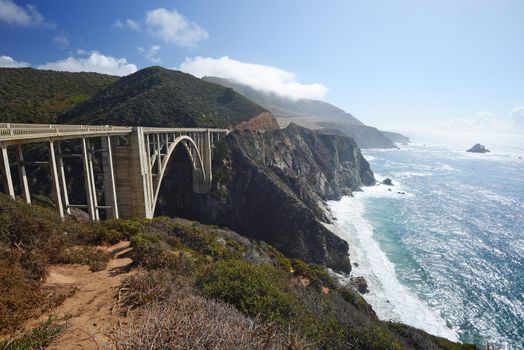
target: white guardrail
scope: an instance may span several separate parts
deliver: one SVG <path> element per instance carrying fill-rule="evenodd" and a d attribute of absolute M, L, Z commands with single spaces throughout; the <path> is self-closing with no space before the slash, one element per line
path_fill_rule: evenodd
<path fill-rule="evenodd" d="M 23 139 L 39 139 L 49 137 L 64 137 L 99 134 L 123 134 L 130 133 L 133 129 L 130 127 L 114 126 L 106 125 L 102 126 L 98 125 L 74 125 L 52 124 L 30 124 L 8 123 L 0 123 L 0 141 L 16 140 Z"/>
<path fill-rule="evenodd" d="M 33 124 L 11 123 L 0 123 L 0 141 L 8 142 L 9 141 L 26 140 L 26 142 L 32 140 L 41 140 L 47 138 L 71 138 L 83 136 L 122 135 L 132 133 L 133 127 L 105 125 L 80 125 L 58 124 Z M 227 134 L 230 131 L 226 129 L 200 128 L 169 128 L 143 127 L 142 129 L 145 134 L 162 133 L 196 133 L 209 131 L 213 133 L 223 133 Z"/>

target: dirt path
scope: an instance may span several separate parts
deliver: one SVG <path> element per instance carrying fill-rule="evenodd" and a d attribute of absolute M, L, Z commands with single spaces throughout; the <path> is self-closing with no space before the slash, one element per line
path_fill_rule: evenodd
<path fill-rule="evenodd" d="M 117 319 L 117 315 L 113 315 L 112 311 L 118 289 L 124 279 L 133 273 L 131 269 L 132 261 L 128 256 L 131 250 L 129 242 L 121 242 L 105 249 L 113 255 L 105 270 L 93 273 L 87 266 L 75 265 L 57 265 L 51 267 L 46 281 L 46 285 L 59 288 L 70 286 L 77 288 L 77 292 L 71 297 L 65 300 L 63 304 L 53 311 L 52 315 L 59 317 L 68 317 L 67 327 L 59 337 L 50 345 L 47 349 L 106 349 L 110 348 L 106 332 Z"/>

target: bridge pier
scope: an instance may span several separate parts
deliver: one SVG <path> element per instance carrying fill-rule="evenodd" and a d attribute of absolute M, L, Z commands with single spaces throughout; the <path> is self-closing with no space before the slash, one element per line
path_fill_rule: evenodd
<path fill-rule="evenodd" d="M 117 170 L 114 177 L 115 181 L 116 195 L 118 199 L 118 207 L 120 217 L 125 218 L 141 217 L 152 218 L 149 193 L 150 195 L 148 176 L 151 167 L 148 164 L 145 156 L 146 150 L 150 148 L 149 143 L 149 138 L 144 136 L 140 127 L 128 136 L 128 144 L 124 146 L 120 145 L 114 147 L 114 163 Z"/>
<path fill-rule="evenodd" d="M 7 146 L 3 145 L 1 146 L 2 158 L 2 168 L 1 166 L 2 173 L 2 177 L 4 185 L 4 192 L 13 198 L 15 198 L 14 186 L 13 185 L 10 166 L 9 158 L 7 150 Z"/>
<path fill-rule="evenodd" d="M 65 210 L 66 214 L 71 214 L 71 210 L 69 201 L 67 184 L 65 174 L 64 164 L 62 151 L 60 143 L 57 144 L 58 154 L 58 166 L 61 183 L 62 189 L 62 193 L 63 203 Z M 28 191 L 28 196 L 29 194 L 29 189 Z"/>
<path fill-rule="evenodd" d="M 59 215 L 63 218 L 64 216 L 64 211 L 61 193 L 60 182 L 57 168 L 55 151 L 54 146 L 54 142 L 50 141 L 48 145 L 49 161 L 50 171 L 51 169 L 52 180 L 53 196 L 55 200 L 55 204 Z"/>
<path fill-rule="evenodd" d="M 26 172 L 23 155 L 22 146 L 23 145 L 17 145 L 16 155 L 17 157 L 17 162 L 18 172 L 20 184 L 24 198 L 27 203 L 31 203 L 31 199 Z"/>
<path fill-rule="evenodd" d="M 112 207 L 109 209 L 107 209 L 107 218 L 113 218 L 118 219 L 119 215 L 118 204 L 116 191 L 115 176 L 113 158 L 113 144 L 111 136 L 107 136 L 102 138 L 102 145 L 103 151 L 102 156 L 103 168 L 104 190 L 104 196 L 106 205 Z"/>

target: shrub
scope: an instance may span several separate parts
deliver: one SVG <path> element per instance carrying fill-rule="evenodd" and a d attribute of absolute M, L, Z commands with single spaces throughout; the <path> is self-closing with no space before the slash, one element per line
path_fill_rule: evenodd
<path fill-rule="evenodd" d="M 291 265 L 295 274 L 304 276 L 308 278 L 313 286 L 320 287 L 325 286 L 329 288 L 334 288 L 336 287 L 335 283 L 333 279 L 329 274 L 325 267 L 319 265 L 311 264 L 306 263 L 301 260 L 295 259 L 291 259 Z"/>
<path fill-rule="evenodd" d="M 201 350 L 205 349 L 228 350 L 232 349 L 247 350 L 261 350 L 265 349 L 284 350 L 292 350 L 307 349 L 308 347 L 300 337 L 291 332 L 285 333 L 273 324 L 265 323 L 250 319 L 229 305 L 199 297 L 189 293 L 173 293 L 166 301 L 150 303 L 136 314 L 133 321 L 129 324 L 121 325 L 113 330 L 112 339 L 117 350 L 184 349 L 192 349 Z"/>
<path fill-rule="evenodd" d="M 274 264 L 278 267 L 284 270 L 289 272 L 293 270 L 292 263 L 291 265 L 291 260 L 286 257 L 274 247 L 264 242 L 262 242 L 258 245 L 263 249 L 261 250 L 265 251 L 268 256 L 274 260 Z"/>
<path fill-rule="evenodd" d="M 275 321 L 286 323 L 299 311 L 299 306 L 291 293 L 286 290 L 288 279 L 287 274 L 268 264 L 260 265 L 254 265 L 245 261 L 236 260 L 218 262 L 211 271 L 200 278 L 197 283 L 205 296 L 224 301 L 237 307 L 240 311 L 252 316 L 260 315 L 264 320 Z"/>
<path fill-rule="evenodd" d="M 18 338 L 0 341 L 0 349 L 5 350 L 26 350 L 43 349 L 47 347 L 51 342 L 55 338 L 60 334 L 64 327 L 58 324 L 52 319 L 50 318 L 22 336 Z"/>
<path fill-rule="evenodd" d="M 125 220 L 119 219 L 112 219 L 104 221 L 99 224 L 108 230 L 112 232 L 118 232 L 120 235 L 117 240 L 121 240 L 125 238 L 129 239 L 134 235 L 144 232 L 145 226 L 144 220 L 134 219 Z"/>
<path fill-rule="evenodd" d="M 166 299 L 176 288 L 180 287 L 177 282 L 173 273 L 167 270 L 153 270 L 146 273 L 142 273 L 128 277 L 124 282 L 122 289 L 125 293 L 123 300 L 123 304 L 128 307 L 134 307 L 143 305 L 152 302 L 158 302 Z"/>
<path fill-rule="evenodd" d="M 60 262 L 67 264 L 77 264 L 88 265 L 93 273 L 105 269 L 109 260 L 110 260 L 110 256 L 108 253 L 94 247 L 84 246 L 74 247 L 68 249 L 63 252 L 60 258 Z"/>

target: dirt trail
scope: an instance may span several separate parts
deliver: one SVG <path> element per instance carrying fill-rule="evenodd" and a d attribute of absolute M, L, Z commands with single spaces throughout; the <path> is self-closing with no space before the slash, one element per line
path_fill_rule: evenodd
<path fill-rule="evenodd" d="M 125 278 L 133 273 L 131 269 L 132 261 L 128 256 L 131 250 L 129 242 L 121 242 L 105 249 L 113 255 L 105 270 L 93 273 L 87 266 L 75 265 L 56 265 L 51 267 L 46 281 L 46 285 L 59 288 L 71 286 L 77 288 L 77 292 L 51 313 L 56 317 L 67 317 L 67 327 L 59 337 L 55 339 L 48 349 L 106 349 L 110 348 L 106 332 L 118 318 L 117 314 L 112 314 L 116 294 L 120 285 Z"/>

